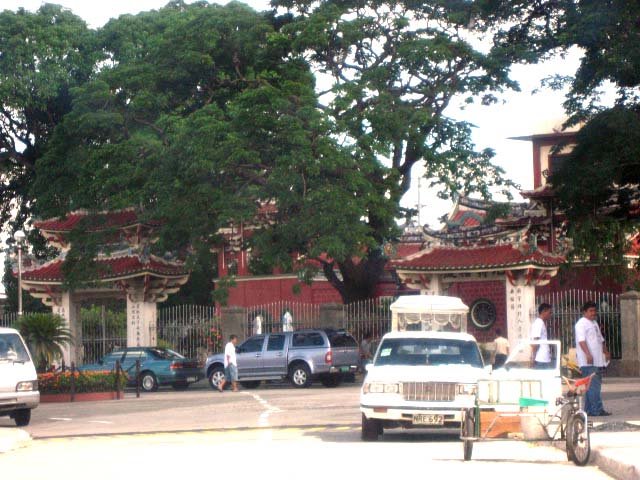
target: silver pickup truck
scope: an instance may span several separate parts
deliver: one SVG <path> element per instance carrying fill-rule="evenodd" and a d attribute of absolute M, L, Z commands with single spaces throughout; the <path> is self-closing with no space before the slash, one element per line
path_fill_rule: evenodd
<path fill-rule="evenodd" d="M 236 347 L 239 381 L 244 388 L 256 388 L 264 380 L 276 380 L 288 378 L 293 386 L 300 388 L 309 387 L 314 379 L 319 379 L 326 387 L 334 387 L 340 384 L 346 374 L 354 374 L 357 368 L 359 359 L 359 350 L 356 340 L 345 331 L 326 329 L 310 329 L 290 332 L 272 333 L 252 336 Z M 216 354 L 208 357 L 205 366 L 205 372 L 212 388 L 216 389 L 224 377 L 223 354 Z"/>

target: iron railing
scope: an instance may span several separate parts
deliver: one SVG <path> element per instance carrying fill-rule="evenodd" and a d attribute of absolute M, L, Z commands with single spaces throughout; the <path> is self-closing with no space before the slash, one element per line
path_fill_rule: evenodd
<path fill-rule="evenodd" d="M 300 302 L 280 301 L 268 303 L 247 307 L 243 328 L 247 336 L 264 333 L 278 332 L 296 330 L 307 328 L 317 328 L 321 327 L 320 310 L 320 305 Z"/>
<path fill-rule="evenodd" d="M 396 297 L 379 297 L 350 303 L 343 306 L 343 313 L 345 321 L 345 328 L 349 332 L 360 342 L 368 334 L 372 334 L 374 341 L 372 347 L 374 353 L 377 346 L 377 342 L 383 335 L 391 330 L 391 313 L 390 306 Z"/>
<path fill-rule="evenodd" d="M 224 343 L 221 332 L 220 318 L 216 313 L 215 307 L 210 305 L 180 305 L 176 306 L 158 308 L 157 325 L 156 329 L 158 345 L 173 349 L 186 357 L 204 361 L 208 354 L 221 352 L 224 348 Z"/>
<path fill-rule="evenodd" d="M 548 303 L 553 307 L 553 316 L 547 326 L 550 339 L 561 340 L 563 353 L 567 353 L 571 348 L 575 348 L 575 324 L 582 315 L 581 309 L 583 304 L 590 300 L 598 305 L 598 322 L 608 348 L 613 359 L 618 359 L 622 358 L 621 337 L 621 321 L 619 295 L 609 292 L 572 289 L 571 290 L 552 292 L 538 296 L 535 304 Z M 532 312 L 532 319 L 536 317 L 537 312 Z"/>

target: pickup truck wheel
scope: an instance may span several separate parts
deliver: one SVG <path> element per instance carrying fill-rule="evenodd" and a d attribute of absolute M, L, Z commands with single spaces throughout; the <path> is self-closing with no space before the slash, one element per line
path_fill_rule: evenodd
<path fill-rule="evenodd" d="M 259 387 L 261 383 L 261 381 L 243 381 L 239 382 L 242 387 L 246 389 L 255 389 Z"/>
<path fill-rule="evenodd" d="M 214 390 L 218 390 L 218 387 L 225 378 L 224 367 L 218 366 L 213 368 L 210 372 L 208 377 L 210 385 Z"/>
<path fill-rule="evenodd" d="M 362 413 L 361 439 L 364 441 L 377 441 L 382 429 L 382 425 L 380 420 L 376 419 L 369 419 Z"/>
<path fill-rule="evenodd" d="M 294 387 L 299 388 L 306 388 L 310 386 L 312 382 L 311 377 L 311 373 L 309 367 L 304 363 L 296 363 L 290 367 L 289 372 L 289 377 L 291 382 Z"/>
<path fill-rule="evenodd" d="M 333 388 L 339 386 L 342 382 L 342 375 L 338 374 L 326 374 L 328 375 L 323 375 L 321 378 L 321 382 L 325 387 L 329 388 Z"/>
<path fill-rule="evenodd" d="M 30 422 L 31 414 L 31 410 L 29 409 L 16 410 L 13 416 L 16 426 L 21 427 L 27 426 Z"/>

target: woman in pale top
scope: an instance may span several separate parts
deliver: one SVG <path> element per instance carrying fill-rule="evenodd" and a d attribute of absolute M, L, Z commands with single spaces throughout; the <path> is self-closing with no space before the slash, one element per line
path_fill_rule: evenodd
<path fill-rule="evenodd" d="M 496 333 L 497 336 L 495 340 L 495 352 L 493 368 L 498 368 L 504 365 L 509 353 L 509 344 L 508 340 L 504 337 L 502 335 L 501 329 L 497 328 Z"/>

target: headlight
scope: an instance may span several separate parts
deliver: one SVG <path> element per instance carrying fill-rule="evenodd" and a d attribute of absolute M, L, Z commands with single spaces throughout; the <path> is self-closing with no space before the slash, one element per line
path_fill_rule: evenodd
<path fill-rule="evenodd" d="M 401 384 L 397 383 L 390 383 L 373 382 L 369 383 L 365 383 L 363 386 L 363 393 L 387 393 L 396 394 L 402 392 Z"/>
<path fill-rule="evenodd" d="M 457 384 L 456 387 L 456 394 L 459 395 L 475 395 L 477 392 L 477 385 L 475 384 Z"/>
<path fill-rule="evenodd" d="M 16 386 L 16 391 L 19 392 L 35 391 L 38 390 L 38 382 L 39 381 L 35 380 L 33 381 L 29 381 L 19 382 Z"/>

